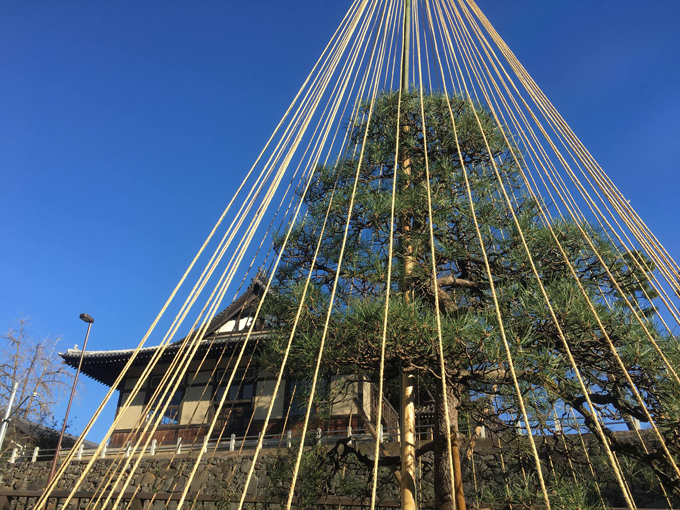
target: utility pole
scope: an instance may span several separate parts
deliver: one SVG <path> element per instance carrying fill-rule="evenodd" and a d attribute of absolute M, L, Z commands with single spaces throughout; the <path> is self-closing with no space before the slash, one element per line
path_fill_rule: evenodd
<path fill-rule="evenodd" d="M 414 374 L 402 373 L 401 380 L 401 480 L 400 494 L 402 510 L 416 510 L 416 464 L 415 395 L 416 391 Z M 410 242 L 411 218 L 402 217 L 399 222 L 403 237 L 402 246 L 404 261 L 403 284 L 402 292 L 408 302 L 413 299 L 411 284 L 409 277 L 413 270 L 414 258 L 413 247 Z M 411 12 L 412 8 L 411 0 L 405 0 L 402 51 L 402 64 L 400 82 L 400 87 L 403 95 L 409 93 Z M 411 162 L 407 151 L 402 148 L 399 153 L 403 172 L 408 176 L 411 171 Z M 409 130 L 408 126 L 403 126 L 403 134 L 407 135 Z M 409 186 L 410 182 L 406 182 L 404 186 Z"/>
<path fill-rule="evenodd" d="M 0 427 L 0 450 L 1 452 L 9 421 L 10 416 L 12 411 L 13 404 L 15 399 L 18 388 L 18 383 L 15 382 L 12 389 L 4 414 L 1 426 Z"/>

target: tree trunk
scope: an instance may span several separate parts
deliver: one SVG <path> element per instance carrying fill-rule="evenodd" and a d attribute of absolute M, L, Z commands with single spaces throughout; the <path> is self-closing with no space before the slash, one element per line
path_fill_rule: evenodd
<path fill-rule="evenodd" d="M 462 481 L 458 435 L 458 400 L 449 387 L 447 393 L 451 431 L 447 430 L 447 426 L 442 387 L 438 382 L 434 393 L 435 401 L 434 448 L 434 477 L 435 507 L 439 510 L 466 510 Z M 455 482 L 455 488 L 451 477 L 451 470 L 450 465 L 452 452 L 453 454 L 453 467 Z M 451 441 L 452 451 L 448 449 L 447 434 L 452 433 Z"/>

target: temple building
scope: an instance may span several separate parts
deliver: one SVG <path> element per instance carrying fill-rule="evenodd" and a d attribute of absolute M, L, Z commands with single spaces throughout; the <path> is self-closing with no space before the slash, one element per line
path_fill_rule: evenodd
<path fill-rule="evenodd" d="M 257 276 L 246 291 L 230 305 L 212 318 L 183 378 L 165 410 L 153 437 L 159 443 L 201 440 L 206 436 L 211 422 L 217 419 L 210 440 L 227 439 L 234 433 L 237 437 L 256 436 L 262 431 L 269 406 L 274 401 L 272 415 L 265 434 L 277 434 L 296 429 L 306 410 L 305 391 L 308 377 L 290 377 L 283 381 L 278 393 L 274 395 L 277 374 L 265 372 L 257 364 L 257 357 L 253 355 L 253 346 L 267 341 L 271 334 L 265 321 L 258 319 L 251 334 L 249 344 L 239 366 L 234 365 L 251 325 L 264 286 Z M 121 446 L 134 439 L 139 429 L 162 409 L 161 401 L 152 402 L 153 396 L 169 366 L 192 339 L 186 337 L 166 346 L 154 368 L 128 406 L 124 408 L 143 371 L 161 347 L 144 347 L 137 354 L 130 368 L 116 388 L 119 393 L 116 415 L 119 419 L 110 439 L 110 446 Z M 354 430 L 374 427 L 378 400 L 377 389 L 373 384 L 350 375 L 337 375 L 323 381 L 327 389 L 329 404 L 313 416 L 311 426 L 327 431 L 345 430 L 351 425 Z M 81 371 L 86 375 L 110 387 L 114 384 L 136 349 L 126 350 L 85 351 Z M 383 398 L 383 426 L 394 429 L 398 428 L 398 413 Z M 71 349 L 60 355 L 69 366 L 76 368 L 82 351 Z M 226 386 L 234 369 L 236 373 L 230 388 Z M 217 409 L 225 391 L 227 395 L 221 410 Z"/>

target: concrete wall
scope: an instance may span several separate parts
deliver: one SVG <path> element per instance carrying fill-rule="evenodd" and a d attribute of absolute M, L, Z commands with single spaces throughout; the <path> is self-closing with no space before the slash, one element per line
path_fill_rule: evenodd
<path fill-rule="evenodd" d="M 121 405 L 117 411 L 117 415 L 120 415 L 120 419 L 117 426 L 117 429 L 128 429 L 132 428 L 137 424 L 141 417 L 145 399 L 146 393 L 143 389 L 133 398 L 128 408 L 120 414 L 123 408 L 123 405 L 126 404 L 129 399 L 129 395 L 125 396 L 121 401 Z"/>
<path fill-rule="evenodd" d="M 359 383 L 351 380 L 356 376 L 344 375 L 331 377 L 331 397 L 333 400 L 332 415 L 336 416 L 339 415 L 344 416 L 357 415 L 357 411 L 354 399 L 359 397 Z"/>
<path fill-rule="evenodd" d="M 268 410 L 271 404 L 276 382 L 275 378 L 270 380 L 258 381 L 256 387 L 255 407 L 254 416 L 254 420 L 265 420 Z M 271 419 L 281 419 L 284 415 L 284 384 L 282 383 L 276 396 L 272 411 Z"/>

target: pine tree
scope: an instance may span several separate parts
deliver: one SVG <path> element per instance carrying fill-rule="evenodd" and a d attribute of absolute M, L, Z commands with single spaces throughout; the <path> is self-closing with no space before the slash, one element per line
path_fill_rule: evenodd
<path fill-rule="evenodd" d="M 397 165 L 395 238 L 385 365 L 388 396 L 397 389 L 389 384 L 404 371 L 418 376 L 420 396 L 431 395 L 434 407 L 435 507 L 452 508 L 438 341 L 435 310 L 435 292 L 439 302 L 452 433 L 464 422 L 470 427 L 483 423 L 499 435 L 509 420 L 521 418 L 495 311 L 483 254 L 487 255 L 515 367 L 532 419 L 544 424 L 547 417 L 572 407 L 592 431 L 595 420 L 575 379 L 518 232 L 512 211 L 516 216 L 554 310 L 594 402 L 606 418 L 647 420 L 626 384 L 620 367 L 604 342 L 591 312 L 539 210 L 551 204 L 537 203 L 528 192 L 518 168 L 522 163 L 519 147 L 509 147 L 488 110 L 458 96 L 424 95 L 427 148 L 424 143 L 419 92 L 402 95 L 400 142 L 411 163 L 407 174 Z M 388 259 L 399 93 L 386 91 L 376 99 L 370 125 L 366 124 L 369 104 L 362 105 L 356 124 L 349 126 L 350 143 L 335 163 L 318 168 L 304 200 L 306 216 L 294 226 L 277 271 L 267 313 L 276 318 L 279 333 L 263 353 L 263 362 L 277 366 L 298 307 L 303 307 L 288 368 L 294 372 L 308 372 L 317 355 L 343 238 L 357 167 L 362 149 L 363 156 L 323 361 L 325 373 L 356 372 L 375 382 L 379 365 Z M 589 223 L 577 223 L 559 219 L 550 223 L 624 362 L 674 453 L 679 453 L 677 390 L 607 272 L 607 268 L 628 298 L 639 304 L 642 315 L 651 317 L 651 299 L 657 296 L 633 261 L 633 256 L 652 268 L 651 262 L 638 252 L 621 253 L 604 232 Z M 609 431 L 612 448 L 641 462 L 677 492 L 678 481 L 661 453 L 645 454 L 641 446 L 624 445 Z M 677 341 L 648 320 L 647 325 L 671 358 L 678 360 Z M 428 185 L 432 195 L 432 211 L 437 279 L 433 281 L 427 195 Z M 466 172 L 484 243 L 480 247 L 462 172 Z M 508 209 L 492 161 L 496 164 L 513 208 Z M 311 269 L 312 289 L 301 303 L 302 286 Z M 603 267 L 582 234 L 587 233 L 608 268 Z M 325 221 L 319 256 L 312 268 L 315 249 Z M 282 230 L 274 241 L 281 252 L 284 236 Z M 429 163 L 429 183 L 425 176 L 425 153 Z M 448 104 L 456 121 L 455 134 Z"/>

